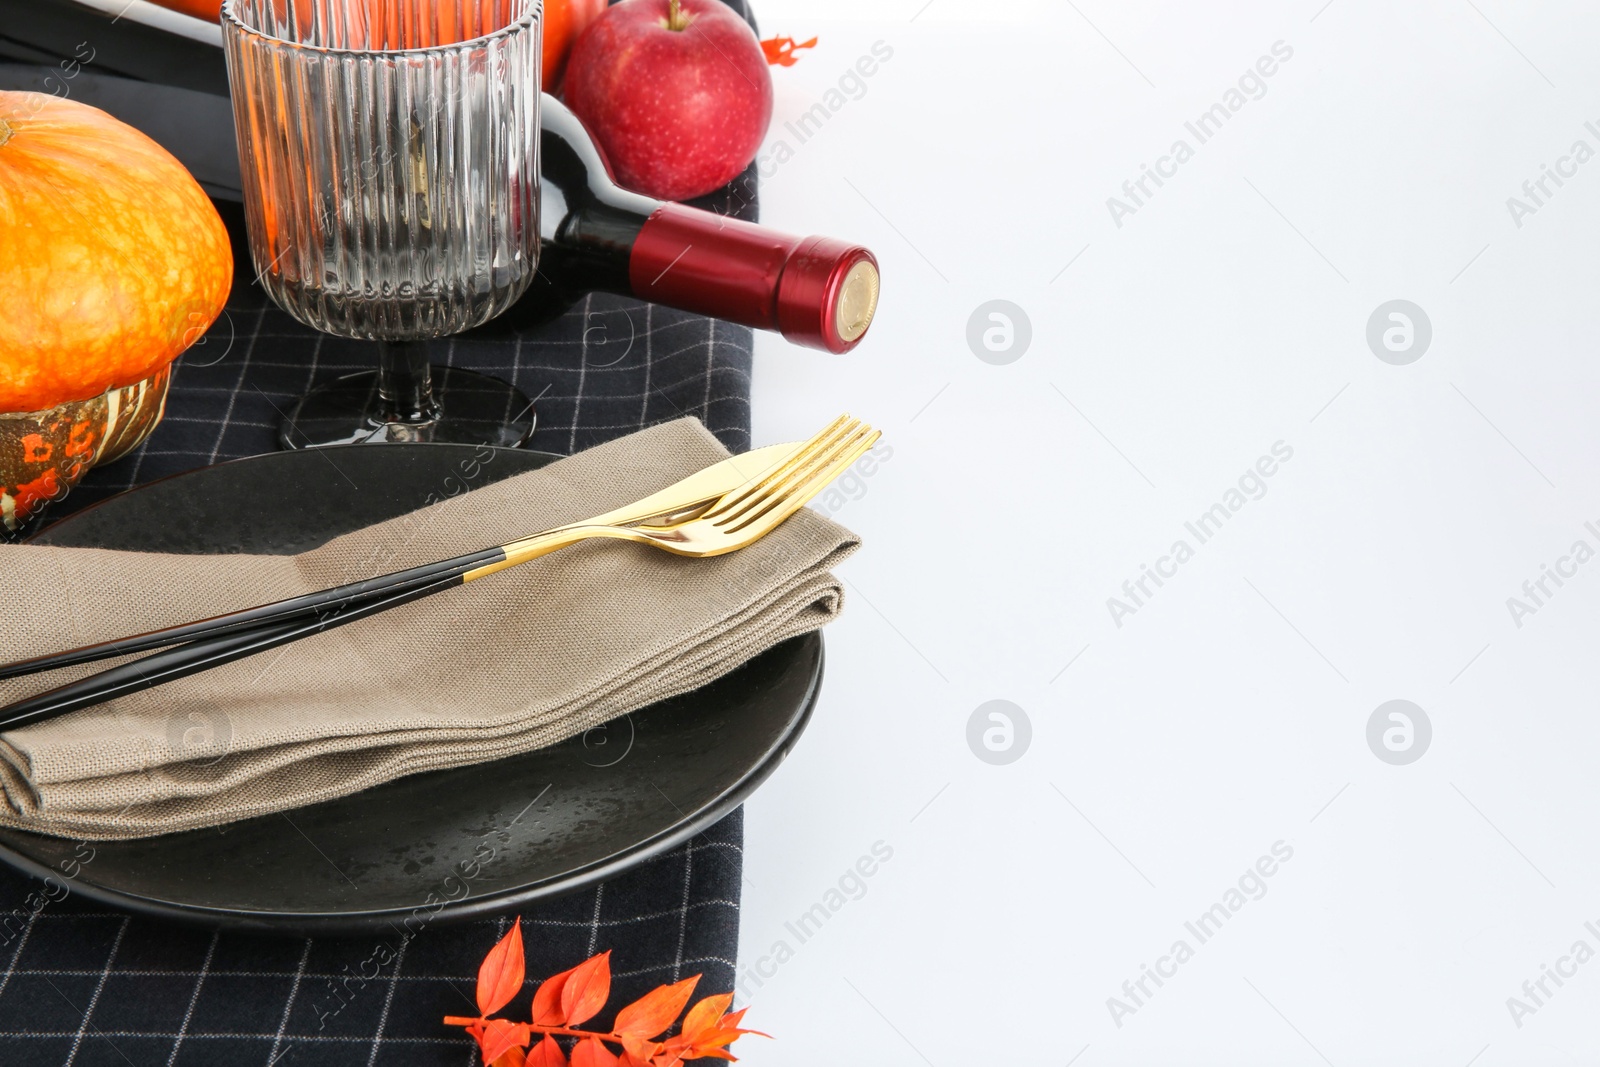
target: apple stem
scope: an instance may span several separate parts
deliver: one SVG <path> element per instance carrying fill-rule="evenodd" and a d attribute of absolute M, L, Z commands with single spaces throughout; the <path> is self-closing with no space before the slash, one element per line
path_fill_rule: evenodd
<path fill-rule="evenodd" d="M 666 25 L 669 30 L 681 32 L 689 27 L 690 19 L 682 9 L 680 0 L 669 0 L 669 10 Z"/>
<path fill-rule="evenodd" d="M 14 134 L 14 128 L 4 119 L 0 117 L 0 147 L 2 147 L 11 139 Z"/>

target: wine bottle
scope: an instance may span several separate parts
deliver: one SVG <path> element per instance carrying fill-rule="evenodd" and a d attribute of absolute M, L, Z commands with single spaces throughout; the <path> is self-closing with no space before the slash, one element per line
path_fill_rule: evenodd
<path fill-rule="evenodd" d="M 866 247 L 827 237 L 792 237 L 758 225 L 628 191 L 617 185 L 599 147 L 579 118 L 551 95 L 542 99 L 541 182 L 541 276 L 570 293 L 596 290 L 621 294 L 762 329 L 775 330 L 794 343 L 842 354 L 861 342 L 876 312 L 880 285 L 877 261 Z"/>

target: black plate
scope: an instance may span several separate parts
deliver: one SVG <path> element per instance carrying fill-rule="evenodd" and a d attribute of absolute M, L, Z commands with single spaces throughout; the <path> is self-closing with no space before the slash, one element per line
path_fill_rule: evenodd
<path fill-rule="evenodd" d="M 72 885 L 86 897 L 146 914 L 231 928 L 314 933 L 350 933 L 505 912 L 531 901 L 585 887 L 677 845 L 733 810 L 777 767 L 802 732 L 816 700 L 824 662 L 821 637 L 814 634 L 787 641 L 694 693 L 658 704 L 556 746 L 494 763 L 408 777 L 335 801 L 215 828 L 124 842 L 94 843 L 95 854 Z M 193 471 L 104 501 L 43 531 L 34 543 L 188 553 L 304 551 L 342 533 L 413 510 L 442 490 L 459 492 L 541 466 L 558 457 L 521 451 L 478 449 L 466 446 L 397 444 L 276 453 Z M 74 842 L 0 828 L 0 861 L 39 877 L 71 867 Z"/>

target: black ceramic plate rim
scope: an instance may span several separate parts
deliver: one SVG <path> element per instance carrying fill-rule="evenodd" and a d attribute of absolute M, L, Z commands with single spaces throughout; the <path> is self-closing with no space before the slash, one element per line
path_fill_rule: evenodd
<path fill-rule="evenodd" d="M 497 915 L 521 905 L 585 888 L 632 868 L 691 839 L 733 811 L 776 771 L 802 735 L 815 709 L 825 668 L 825 653 L 820 633 L 811 635 L 817 642 L 816 664 L 796 717 L 762 760 L 693 816 L 608 858 L 553 878 L 507 890 L 445 903 L 432 912 L 426 922 L 456 922 Z M 242 932 L 322 934 L 359 934 L 394 928 L 394 921 L 423 912 L 423 906 L 366 911 L 326 912 L 281 912 L 189 905 L 100 886 L 79 878 L 71 881 L 70 890 L 90 900 L 153 918 Z M 30 542 L 93 511 L 153 486 L 215 469 L 272 460 L 290 454 L 280 452 L 240 458 L 164 477 L 109 497 L 47 526 L 28 538 Z M 59 872 L 17 852 L 0 840 L 0 862 L 37 879 L 60 881 Z M 320 451 L 333 452 L 377 447 L 419 449 L 460 449 L 458 445 L 414 443 L 399 445 L 332 445 Z M 565 456 L 532 450 L 493 448 L 494 452 L 544 459 L 548 464 Z M 10 832 L 38 836 L 25 831 Z"/>

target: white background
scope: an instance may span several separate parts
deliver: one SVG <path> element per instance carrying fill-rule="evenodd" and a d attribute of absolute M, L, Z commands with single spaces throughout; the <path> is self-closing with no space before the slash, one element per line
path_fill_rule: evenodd
<path fill-rule="evenodd" d="M 843 570 L 852 599 L 828 637 L 829 677 L 813 726 L 749 808 L 741 968 L 748 972 L 782 940 L 795 954 L 747 990 L 751 1024 L 779 1038 L 739 1043 L 746 1063 L 969 1064 L 1570 1064 L 1600 1059 L 1600 960 L 1589 962 L 1516 1026 L 1506 1002 L 1600 923 L 1595 657 L 1600 561 L 1588 563 L 1518 628 L 1505 602 L 1600 521 L 1594 348 L 1600 160 L 1590 162 L 1517 227 L 1505 202 L 1600 122 L 1599 15 L 1592 8 L 1489 0 L 1178 3 L 1095 0 L 760 0 L 763 33 L 822 38 L 793 68 L 780 69 L 773 135 L 797 149 L 763 184 L 764 222 L 862 240 L 878 253 L 886 280 L 877 325 L 855 354 L 832 358 L 760 338 L 755 383 L 757 444 L 803 437 L 843 409 L 881 426 L 894 452 L 835 515 L 867 541 Z M 1279 440 L 1294 457 L 1120 629 L 1105 602 L 1158 557 Z M 1390 699 L 1413 700 L 1432 721 L 1433 742 L 1414 764 L 1390 766 L 1367 747 L 1367 718 Z M 1365 340 L 1368 316 L 1391 299 L 1415 301 L 1432 321 L 1432 345 L 1404 367 L 1379 361 Z M 1015 701 L 1032 721 L 1032 743 L 1016 763 L 986 765 L 967 746 L 968 716 L 992 699 Z M 1015 302 L 1031 320 L 1032 346 L 1008 366 L 981 362 L 966 342 L 968 317 L 992 298 Z M 1280 39 L 1294 54 L 1208 144 L 1183 130 Z M 803 146 L 784 131 L 880 39 L 894 56 Z M 1280 840 L 1294 854 L 1206 945 L 1184 930 Z M 894 856 L 804 945 L 787 929 L 880 840 Z M 1105 202 L 1182 136 L 1196 154 L 1119 229 Z M 1182 937 L 1196 955 L 1118 1026 L 1106 1003 Z"/>

